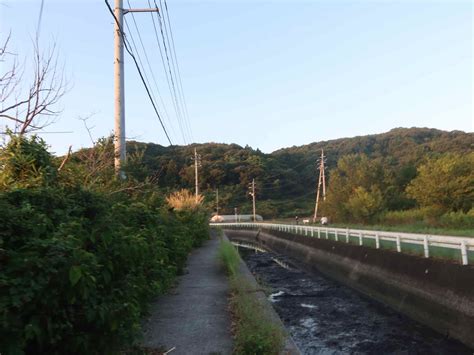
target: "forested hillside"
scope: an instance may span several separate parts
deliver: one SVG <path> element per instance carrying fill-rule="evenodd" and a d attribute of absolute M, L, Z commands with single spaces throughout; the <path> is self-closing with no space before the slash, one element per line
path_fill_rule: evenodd
<path fill-rule="evenodd" d="M 328 203 L 323 208 L 343 219 L 348 219 L 347 213 L 337 213 L 329 206 L 348 201 L 335 201 L 331 196 L 336 194 L 339 187 L 334 185 L 332 174 L 347 175 L 351 173 L 366 181 L 355 184 L 354 189 L 363 185 L 365 190 L 374 189 L 376 197 L 384 200 L 383 210 L 402 210 L 414 207 L 418 204 L 414 197 L 407 194 L 406 187 L 417 175 L 417 169 L 430 158 L 434 159 L 449 154 L 464 156 L 474 150 L 474 134 L 457 131 L 448 132 L 425 128 L 397 128 L 386 133 L 350 138 L 344 138 L 282 149 L 267 155 L 258 150 L 233 144 L 206 143 L 183 146 L 164 147 L 156 144 L 148 144 L 136 142 L 129 143 L 129 151 L 132 158 L 130 170 L 137 177 L 154 176 L 160 186 L 169 189 L 183 186 L 193 188 L 194 182 L 193 156 L 195 147 L 203 160 L 200 169 L 200 187 L 207 197 L 207 203 L 214 203 L 215 189 L 219 188 L 221 213 L 233 213 L 235 206 L 243 213 L 250 212 L 250 201 L 247 191 L 252 178 L 256 178 L 257 188 L 257 212 L 268 218 L 299 215 L 312 215 L 317 177 L 316 161 L 322 148 L 327 156 L 328 190 Z M 343 165 L 338 167 L 338 162 Z"/>

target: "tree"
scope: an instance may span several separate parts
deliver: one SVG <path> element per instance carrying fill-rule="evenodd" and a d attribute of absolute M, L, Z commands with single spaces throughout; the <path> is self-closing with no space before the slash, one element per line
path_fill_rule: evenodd
<path fill-rule="evenodd" d="M 8 120 L 13 124 L 14 132 L 20 135 L 41 129 L 53 123 L 55 118 L 60 112 L 57 105 L 62 97 L 66 92 L 68 87 L 64 73 L 58 62 L 58 55 L 55 44 L 47 51 L 41 51 L 37 41 L 33 46 L 34 51 L 32 63 L 33 76 L 25 88 L 20 84 L 28 81 L 23 78 L 23 73 L 19 72 L 16 57 L 6 50 L 11 36 L 9 36 L 0 50 L 0 62 L 8 62 L 13 55 L 13 60 L 9 67 L 5 72 L 0 74 L 0 117 Z"/>
<path fill-rule="evenodd" d="M 415 199 L 420 206 L 425 207 L 433 207 L 441 212 L 452 211 L 462 211 L 466 212 L 472 208 L 474 203 L 474 152 L 465 155 L 457 154 L 447 154 L 439 158 L 432 158 L 418 168 L 418 174 L 416 178 L 411 181 L 406 190 L 409 196 Z"/>
<path fill-rule="evenodd" d="M 387 169 L 379 159 L 369 159 L 363 154 L 357 155 L 350 155 L 342 157 L 338 162 L 337 167 L 330 172 L 330 182 L 326 200 L 322 207 L 325 214 L 328 214 L 333 220 L 340 221 L 368 222 L 374 219 L 377 213 L 381 212 L 385 208 L 384 193 L 387 189 L 386 182 L 389 175 Z"/>
<path fill-rule="evenodd" d="M 383 199 L 382 194 L 378 187 L 374 186 L 369 190 L 359 186 L 354 190 L 349 199 L 345 204 L 345 206 L 350 213 L 350 214 L 356 222 L 361 222 L 365 223 L 374 222 L 378 214 L 379 215 L 383 208 Z"/>

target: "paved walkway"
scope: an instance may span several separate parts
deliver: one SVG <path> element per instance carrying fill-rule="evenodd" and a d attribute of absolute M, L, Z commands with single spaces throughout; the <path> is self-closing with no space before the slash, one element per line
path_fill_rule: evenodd
<path fill-rule="evenodd" d="M 203 246 L 193 251 L 188 259 L 187 268 L 187 273 L 178 279 L 179 285 L 167 295 L 159 297 L 152 307 L 151 315 L 145 324 L 144 346 L 156 349 L 169 350 L 175 348 L 169 355 L 192 354 L 232 354 L 232 340 L 230 332 L 231 321 L 227 308 L 227 300 L 229 287 L 227 277 L 217 258 L 217 250 L 220 243 L 216 236 L 211 239 L 205 242 Z"/>

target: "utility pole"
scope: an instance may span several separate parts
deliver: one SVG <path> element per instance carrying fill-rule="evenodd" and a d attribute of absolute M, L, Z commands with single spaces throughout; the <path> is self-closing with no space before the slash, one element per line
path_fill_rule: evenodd
<path fill-rule="evenodd" d="M 318 208 L 320 195 L 321 185 L 322 183 L 323 191 L 323 200 L 327 199 L 326 198 L 325 174 L 325 158 L 324 153 L 322 148 L 321 152 L 321 156 L 319 160 L 319 176 L 317 188 L 316 198 L 315 209 L 313 219 L 313 223 L 316 223 L 317 219 Z"/>
<path fill-rule="evenodd" d="M 122 165 L 125 163 L 126 157 L 125 122 L 125 107 L 124 84 L 124 44 L 123 39 L 124 35 L 123 26 L 123 16 L 130 12 L 158 12 L 159 8 L 139 9 L 123 9 L 123 0 L 115 0 L 114 14 L 115 18 L 114 25 L 114 59 L 115 113 L 114 140 L 114 163 L 116 176 L 125 179 L 125 175 L 122 169 Z"/>
<path fill-rule="evenodd" d="M 323 194 L 323 201 L 327 200 L 326 199 L 326 191 L 325 174 L 325 157 L 322 148 L 321 153 L 321 164 L 322 176 Z"/>
<path fill-rule="evenodd" d="M 201 157 L 197 152 L 196 147 L 194 150 L 194 156 L 193 161 L 194 159 L 195 175 L 195 195 L 196 201 L 197 203 L 199 192 L 199 188 L 198 171 L 198 167 L 201 166 Z"/>
<path fill-rule="evenodd" d="M 252 197 L 253 201 L 253 221 L 256 222 L 256 206 L 255 199 L 256 201 L 255 186 L 255 179 L 252 179 L 252 183 L 248 185 L 250 190 L 249 193 Z"/>
<path fill-rule="evenodd" d="M 218 188 L 216 188 L 216 212 L 218 216 L 219 214 L 219 195 Z"/>

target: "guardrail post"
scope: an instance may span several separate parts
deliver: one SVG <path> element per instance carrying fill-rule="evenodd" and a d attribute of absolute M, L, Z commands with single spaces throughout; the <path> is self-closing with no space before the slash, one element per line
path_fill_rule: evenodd
<path fill-rule="evenodd" d="M 337 230 L 334 230 L 335 234 L 335 241 L 338 241 L 338 234 Z"/>
<path fill-rule="evenodd" d="M 375 236 L 376 242 L 376 249 L 379 249 L 380 247 L 380 242 L 379 235 L 377 232 Z"/>
<path fill-rule="evenodd" d="M 359 245 L 362 246 L 363 244 L 363 237 L 361 232 L 359 232 Z"/>
<path fill-rule="evenodd" d="M 429 249 L 428 240 L 428 236 L 425 235 L 423 239 L 424 250 L 424 254 L 425 258 L 429 258 Z"/>
<path fill-rule="evenodd" d="M 308 229 L 306 226 L 305 228 L 305 235 L 306 237 L 308 233 Z"/>
<path fill-rule="evenodd" d="M 461 251 L 462 261 L 462 265 L 468 265 L 468 253 L 467 249 L 466 242 L 467 241 L 463 240 L 461 242 Z"/>
<path fill-rule="evenodd" d="M 321 239 L 321 231 L 319 227 L 318 227 L 317 231 L 318 237 L 318 239 Z"/>
<path fill-rule="evenodd" d="M 328 237 L 328 228 L 326 228 L 325 231 L 326 235 L 326 239 L 330 239 Z"/>
<path fill-rule="evenodd" d="M 346 228 L 346 243 L 349 243 L 349 230 L 350 229 Z"/>
<path fill-rule="evenodd" d="M 400 235 L 397 235 L 396 238 L 396 242 L 397 252 L 401 252 L 401 244 Z"/>
<path fill-rule="evenodd" d="M 314 227 L 311 227 L 311 237 L 314 237 Z"/>

